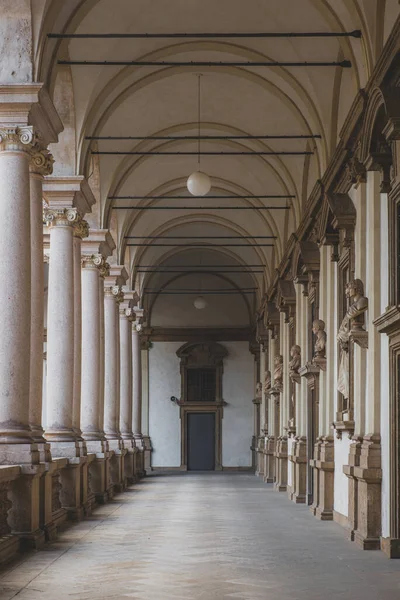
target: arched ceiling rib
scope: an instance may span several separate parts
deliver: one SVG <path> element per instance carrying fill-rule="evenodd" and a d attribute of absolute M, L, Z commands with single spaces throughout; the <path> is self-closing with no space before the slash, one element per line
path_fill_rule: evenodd
<path fill-rule="evenodd" d="M 48 83 L 50 89 L 69 78 L 57 78 L 57 60 L 159 60 L 188 61 L 208 60 L 351 61 L 351 69 L 336 67 L 288 67 L 262 68 L 213 66 L 202 68 L 202 135 L 320 134 L 321 140 L 223 140 L 202 142 L 202 150 L 313 151 L 313 156 L 202 157 L 202 167 L 212 178 L 214 195 L 232 194 L 237 198 L 217 202 L 246 206 L 281 205 L 284 201 L 259 199 L 264 194 L 295 196 L 290 201 L 290 211 L 256 210 L 217 212 L 210 201 L 184 200 L 186 178 L 196 167 L 196 157 L 182 156 L 167 157 L 120 155 L 92 155 L 91 150 L 141 151 L 145 150 L 194 151 L 197 147 L 194 141 L 98 141 L 95 145 L 86 140 L 86 136 L 134 135 L 139 136 L 170 135 L 196 135 L 197 90 L 194 75 L 199 69 L 193 66 L 149 67 L 102 66 L 88 67 L 70 66 L 71 83 L 73 87 L 76 149 L 79 172 L 89 176 L 94 159 L 99 173 L 99 226 L 112 227 L 118 243 L 118 260 L 131 267 L 134 278 L 139 262 L 160 265 L 174 257 L 184 261 L 186 256 L 208 252 L 204 249 L 145 247 L 133 248 L 126 245 L 126 236 L 168 236 L 201 230 L 203 235 L 232 232 L 239 236 L 274 235 L 274 248 L 218 248 L 210 252 L 215 259 L 228 258 L 238 264 L 265 264 L 263 276 L 246 274 L 263 291 L 273 274 L 288 238 L 299 223 L 302 202 L 324 171 L 337 142 L 337 137 L 352 101 L 360 87 L 364 86 L 373 68 L 377 49 L 387 34 L 387 15 L 395 15 L 396 0 L 386 0 L 381 19 L 377 20 L 374 0 L 254 0 L 245 6 L 240 0 L 169 0 L 167 8 L 163 0 L 48 0 L 39 4 L 34 29 L 39 32 L 36 48 L 38 78 Z M 204 32 L 309 31 L 342 32 L 361 29 L 362 39 L 349 37 L 307 38 L 174 40 L 162 39 L 52 40 L 45 38 L 48 32 L 90 33 L 131 32 Z M 134 206 L 141 210 L 112 210 L 110 195 L 150 197 L 161 195 L 176 197 L 175 201 L 149 199 L 124 201 L 123 205 Z M 146 206 L 189 203 L 197 209 L 185 212 L 142 210 Z M 151 274 L 150 279 L 165 284 L 165 278 Z M 207 211 L 197 210 L 202 205 L 211 206 Z"/>

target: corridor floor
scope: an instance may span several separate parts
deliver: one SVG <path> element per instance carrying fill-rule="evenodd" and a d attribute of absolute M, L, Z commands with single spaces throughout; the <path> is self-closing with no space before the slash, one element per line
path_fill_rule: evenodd
<path fill-rule="evenodd" d="M 363 552 L 346 540 L 343 528 L 333 523 L 321 523 L 312 517 L 307 507 L 294 505 L 251 474 L 187 474 L 152 475 L 96 511 L 90 519 L 73 526 L 61 534 L 57 542 L 49 545 L 42 551 L 27 555 L 0 574 L 0 600 L 121 600 L 127 598 L 145 600 L 220 600 L 231 599 L 254 600 L 325 600 L 347 598 L 354 600 L 382 600 L 400 598 L 400 562 L 386 559 L 381 552 Z"/>

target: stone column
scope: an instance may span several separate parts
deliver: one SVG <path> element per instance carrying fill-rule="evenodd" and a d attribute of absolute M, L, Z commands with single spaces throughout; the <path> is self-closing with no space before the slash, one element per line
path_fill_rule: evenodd
<path fill-rule="evenodd" d="M 72 426 L 81 447 L 82 453 L 86 454 L 86 449 L 81 436 L 81 399 L 82 345 L 82 311 L 81 256 L 81 240 L 89 235 L 89 227 L 87 221 L 81 220 L 78 225 L 74 228 L 73 249 L 73 267 L 74 289 L 74 362 L 73 385 L 73 399 Z"/>
<path fill-rule="evenodd" d="M 134 437 L 136 444 L 139 448 L 143 448 L 142 426 L 142 375 L 141 352 L 140 336 L 138 326 L 133 325 L 132 330 L 132 391 L 133 407 L 132 428 Z"/>
<path fill-rule="evenodd" d="M 104 381 L 105 385 L 104 394 L 104 428 L 106 439 L 108 440 L 110 449 L 115 450 L 121 448 L 121 435 L 119 429 L 120 398 L 119 381 L 119 363 L 118 359 L 119 355 L 119 305 L 123 299 L 123 294 L 119 286 L 106 286 L 104 294 L 105 359 L 105 370 Z"/>
<path fill-rule="evenodd" d="M 143 448 L 144 448 L 142 458 L 139 454 L 139 460 L 143 461 L 142 474 L 148 472 L 152 471 L 151 462 L 152 447 L 149 428 L 149 359 L 150 341 L 143 341 L 142 339 L 141 346 L 142 380 L 142 426 Z"/>
<path fill-rule="evenodd" d="M 66 456 L 71 458 L 79 455 L 79 447 L 76 442 L 77 438 L 72 426 L 73 402 L 74 348 L 74 280 L 73 257 L 73 225 L 79 221 L 80 216 L 76 208 L 45 209 L 45 218 L 50 228 L 50 253 L 48 305 L 47 340 L 47 362 L 48 366 L 47 381 L 47 416 L 46 439 L 52 442 L 52 451 L 55 456 Z"/>
<path fill-rule="evenodd" d="M 298 394 L 296 400 L 296 435 L 292 450 L 293 454 L 294 471 L 293 476 L 293 488 L 292 500 L 296 503 L 306 503 L 307 499 L 307 398 L 308 392 L 306 379 L 302 377 L 301 382 L 298 388 Z M 297 312 L 296 327 L 296 343 L 301 347 L 303 362 L 310 358 L 307 354 L 308 350 L 307 331 L 307 326 L 308 302 L 303 292 L 303 285 L 298 283 L 295 285 L 297 302 L 296 305 Z"/>
<path fill-rule="evenodd" d="M 101 364 L 100 311 L 100 296 L 99 289 L 103 282 L 100 274 L 100 270 L 107 270 L 107 264 L 101 254 L 82 256 L 82 271 L 81 275 L 82 293 L 82 348 L 81 399 L 81 424 L 82 436 L 86 443 L 88 451 L 100 454 L 105 451 L 104 436 L 100 420 L 101 410 L 101 382 L 100 378 Z"/>
<path fill-rule="evenodd" d="M 132 430 L 132 322 L 134 318 L 134 314 L 132 309 L 126 306 L 126 302 L 119 308 L 120 324 L 120 426 L 120 430 L 126 452 L 124 464 L 124 473 L 128 483 L 133 483 L 135 479 L 135 466 L 137 450 Z"/>
<path fill-rule="evenodd" d="M 125 446 L 134 447 L 134 441 L 132 429 L 132 326 L 133 312 L 131 308 L 127 308 L 123 306 L 119 310 L 120 318 L 120 428 L 121 436 L 125 442 Z"/>
<path fill-rule="evenodd" d="M 2 463 L 37 462 L 36 447 L 31 447 L 32 439 L 29 424 L 29 413 L 31 301 L 30 291 L 31 279 L 31 248 L 29 178 L 30 151 L 34 135 L 32 127 L 12 128 L 0 129 L 0 182 L 1 192 L 0 215 L 1 232 L 0 241 L 3 259 L 0 263 L 0 304 L 2 312 L 2 318 L 0 322 L 0 386 L 0 443 L 7 445 L 2 447 Z"/>
<path fill-rule="evenodd" d="M 51 174 L 53 162 L 52 155 L 45 149 L 34 149 L 32 153 L 32 158 L 30 166 L 30 205 L 31 227 L 31 323 L 30 380 L 29 421 L 34 441 L 41 444 L 40 448 L 44 450 L 41 454 L 41 460 L 50 460 L 49 446 L 45 444 L 45 440 L 43 436 L 42 417 L 43 373 L 44 320 L 44 282 L 43 243 L 43 207 L 42 192 L 43 176 Z"/>
<path fill-rule="evenodd" d="M 31 317 L 34 316 L 35 340 L 40 325 L 32 311 L 38 309 L 39 295 L 37 286 L 31 298 L 32 270 L 34 276 L 39 268 L 43 268 L 43 253 L 36 235 L 42 223 L 41 198 L 38 197 L 36 183 L 32 186 L 32 205 L 30 195 L 30 160 L 35 162 L 37 169 L 49 156 L 45 149 L 49 142 L 57 142 L 57 136 L 63 127 L 51 101 L 40 83 L 0 85 L 0 184 L 1 192 L 0 215 L 2 261 L 0 265 L 0 299 L 2 314 L 0 326 L 0 464 L 25 464 L 18 478 L 13 480 L 9 495 L 13 510 L 8 513 L 8 522 L 12 534 L 19 537 L 22 547 L 40 547 L 44 540 L 44 533 L 39 528 L 39 483 L 45 467 L 39 461 L 38 447 L 33 441 L 30 425 L 33 411 L 34 415 L 35 435 L 41 436 L 41 417 L 37 402 L 41 402 L 41 395 L 37 397 L 37 387 L 34 395 L 30 393 L 31 335 Z M 43 326 L 40 335 L 40 357 L 43 357 Z M 36 125 L 40 125 L 40 133 L 35 130 Z M 43 300 L 39 309 L 43 311 Z M 35 386 L 38 384 L 35 372 Z"/>

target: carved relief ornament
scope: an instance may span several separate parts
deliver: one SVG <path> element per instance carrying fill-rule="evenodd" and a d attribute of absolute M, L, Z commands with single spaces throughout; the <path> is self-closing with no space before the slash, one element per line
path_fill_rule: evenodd
<path fill-rule="evenodd" d="M 82 268 L 90 268 L 94 269 L 95 268 L 99 270 L 99 275 L 103 278 L 109 275 L 110 265 L 106 261 L 104 257 L 100 254 L 94 254 L 90 255 L 82 255 L 81 260 L 81 264 Z"/>
<path fill-rule="evenodd" d="M 33 127 L 31 126 L 24 126 L 22 127 L 14 127 L 0 128 L 0 151 L 24 151 L 29 152 L 38 139 Z"/>
<path fill-rule="evenodd" d="M 70 208 L 45 208 L 43 212 L 43 218 L 46 223 L 48 227 L 61 226 L 72 226 L 81 218 L 78 212 L 77 208 L 72 207 Z"/>

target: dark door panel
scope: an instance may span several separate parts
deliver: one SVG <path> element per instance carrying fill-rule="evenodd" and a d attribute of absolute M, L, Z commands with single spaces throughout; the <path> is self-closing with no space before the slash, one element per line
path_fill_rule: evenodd
<path fill-rule="evenodd" d="M 215 470 L 215 413 L 188 413 L 187 418 L 187 444 L 188 470 Z"/>

